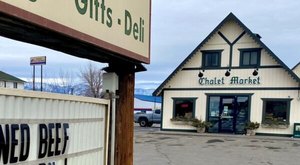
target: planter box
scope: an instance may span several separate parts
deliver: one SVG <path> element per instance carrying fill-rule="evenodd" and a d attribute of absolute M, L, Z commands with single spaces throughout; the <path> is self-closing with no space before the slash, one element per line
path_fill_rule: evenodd
<path fill-rule="evenodd" d="M 177 125 L 191 125 L 192 123 L 188 121 L 171 121 L 172 124 Z"/>
<path fill-rule="evenodd" d="M 264 128 L 272 128 L 281 129 L 285 129 L 289 128 L 289 125 L 287 124 L 281 124 L 277 125 L 271 124 L 262 124 L 260 125 Z"/>
<path fill-rule="evenodd" d="M 256 133 L 255 130 L 251 130 L 247 129 L 247 131 L 246 135 L 251 136 L 255 136 Z"/>
<path fill-rule="evenodd" d="M 204 133 L 205 132 L 205 128 L 197 128 L 197 133 Z"/>

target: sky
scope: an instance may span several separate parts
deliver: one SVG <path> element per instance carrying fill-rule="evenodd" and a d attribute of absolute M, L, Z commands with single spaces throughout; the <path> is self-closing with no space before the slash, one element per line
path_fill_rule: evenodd
<path fill-rule="evenodd" d="M 148 71 L 136 73 L 136 88 L 156 89 L 171 73 L 220 22 L 231 12 L 241 20 L 252 32 L 260 34 L 262 41 L 290 68 L 296 65 L 300 60 L 300 1 L 294 0 L 252 0 L 250 1 L 236 0 L 152 0 L 151 45 L 151 63 L 148 65 L 144 64 Z M 0 37 L 0 70 L 21 78 L 26 80 L 30 80 L 32 76 L 32 68 L 29 64 L 30 57 L 35 56 L 47 56 L 47 65 L 44 66 L 44 77 L 49 79 L 58 77 L 60 70 L 71 73 L 75 76 L 79 75 L 80 70 L 84 69 L 90 61 L 45 48 L 24 43 Z M 106 64 L 91 62 L 101 68 L 107 66 Z"/>

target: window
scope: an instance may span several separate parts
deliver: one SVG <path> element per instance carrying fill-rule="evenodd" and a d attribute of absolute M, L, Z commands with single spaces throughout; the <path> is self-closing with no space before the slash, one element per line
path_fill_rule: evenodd
<path fill-rule="evenodd" d="M 253 67 L 258 67 L 260 64 L 260 55 L 261 49 L 259 48 L 257 49 L 239 49 L 241 53 L 240 54 L 240 66 Z"/>
<path fill-rule="evenodd" d="M 272 124 L 278 125 L 283 124 L 287 124 L 289 123 L 289 119 L 290 105 L 291 99 L 263 99 L 263 121 L 262 119 L 263 124 L 269 124 L 274 125 Z"/>
<path fill-rule="evenodd" d="M 195 102 L 196 98 L 173 98 L 174 105 L 173 114 L 173 118 L 177 117 L 194 118 L 195 116 Z"/>
<path fill-rule="evenodd" d="M 221 65 L 221 51 L 223 50 L 218 50 L 216 51 L 202 51 L 202 67 L 207 68 L 211 68 L 220 67 Z"/>
<path fill-rule="evenodd" d="M 253 67 L 258 67 L 260 64 L 260 55 L 261 49 L 239 49 L 241 53 L 240 54 L 240 66 Z"/>
<path fill-rule="evenodd" d="M 13 88 L 17 88 L 17 82 L 14 82 L 13 84 Z"/>

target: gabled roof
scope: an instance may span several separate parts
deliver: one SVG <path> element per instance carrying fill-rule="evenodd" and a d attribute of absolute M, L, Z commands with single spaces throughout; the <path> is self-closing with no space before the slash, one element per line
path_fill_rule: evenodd
<path fill-rule="evenodd" d="M 261 45 L 263 49 L 264 49 L 283 67 L 296 81 L 300 83 L 300 78 L 285 64 L 260 40 L 260 36 L 252 32 L 232 13 L 230 13 L 211 33 L 198 45 L 182 63 L 171 73 L 168 77 L 153 93 L 153 95 L 160 95 L 160 93 L 163 88 L 173 76 L 175 76 L 176 73 L 181 70 L 181 69 L 188 61 L 188 60 L 192 58 L 196 53 L 212 36 L 227 22 L 232 20 L 238 24 L 245 30 L 246 34 L 250 35 L 250 37 L 254 39 L 257 43 Z"/>
<path fill-rule="evenodd" d="M 26 82 L 18 78 L 8 74 L 4 72 L 0 71 L 0 81 L 4 81 L 17 82 L 23 83 Z"/>
<path fill-rule="evenodd" d="M 300 61 L 299 63 L 295 65 L 292 69 L 293 70 L 297 68 L 299 65 L 300 67 Z"/>

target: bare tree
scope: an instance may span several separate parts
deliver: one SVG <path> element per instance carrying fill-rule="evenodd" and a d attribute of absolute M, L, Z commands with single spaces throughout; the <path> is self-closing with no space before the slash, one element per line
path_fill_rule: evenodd
<path fill-rule="evenodd" d="M 86 86 L 87 88 L 85 92 L 85 96 L 91 97 L 100 98 L 101 94 L 102 84 L 102 76 L 103 72 L 102 70 L 91 63 L 89 63 L 87 67 L 85 69 L 81 70 L 80 74 L 81 74 L 80 76 L 82 80 Z"/>
<path fill-rule="evenodd" d="M 75 84 L 74 83 L 74 79 L 73 74 L 62 70 L 60 70 L 59 75 L 60 82 L 62 87 L 64 87 L 63 89 L 63 93 L 65 94 L 69 94 L 73 95 L 74 93 L 74 88 Z"/>
<path fill-rule="evenodd" d="M 52 78 L 54 79 L 50 81 L 52 82 L 48 82 L 49 85 L 48 90 L 50 92 L 58 93 L 69 94 L 73 95 L 75 91 L 76 86 L 75 83 L 73 74 L 67 71 L 60 69 L 59 73 L 57 78 Z"/>

